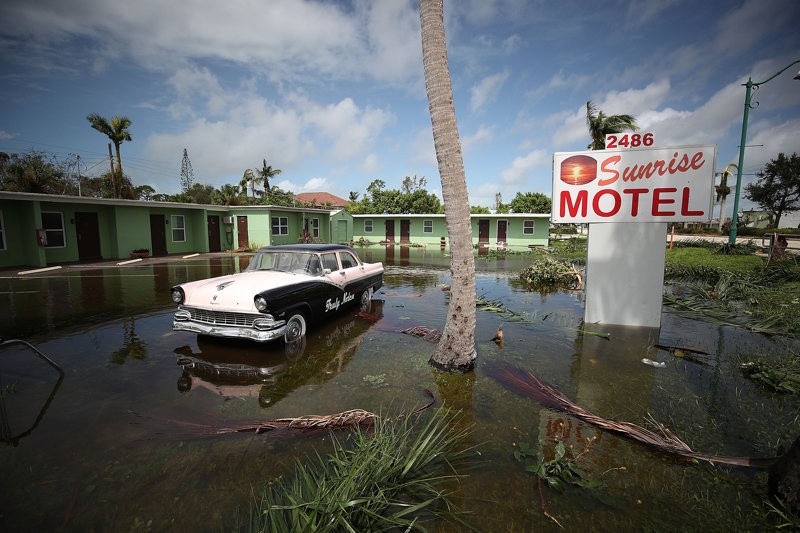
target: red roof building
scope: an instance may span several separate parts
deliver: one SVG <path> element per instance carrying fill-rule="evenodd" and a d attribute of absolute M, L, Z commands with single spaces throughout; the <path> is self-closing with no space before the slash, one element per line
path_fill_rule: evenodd
<path fill-rule="evenodd" d="M 321 207 L 327 205 L 343 208 L 348 207 L 349 201 L 329 193 L 325 192 L 307 192 L 294 195 L 295 200 L 308 204 Z"/>

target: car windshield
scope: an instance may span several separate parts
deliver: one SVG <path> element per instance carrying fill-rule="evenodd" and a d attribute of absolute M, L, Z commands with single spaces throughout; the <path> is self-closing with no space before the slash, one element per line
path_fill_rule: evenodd
<path fill-rule="evenodd" d="M 317 254 L 307 252 L 287 251 L 259 251 L 247 267 L 246 271 L 276 271 L 296 273 L 316 276 L 322 274 L 319 258 Z"/>

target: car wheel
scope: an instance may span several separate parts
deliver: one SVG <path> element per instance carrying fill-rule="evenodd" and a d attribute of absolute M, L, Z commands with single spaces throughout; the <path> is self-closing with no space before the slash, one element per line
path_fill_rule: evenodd
<path fill-rule="evenodd" d="M 370 287 L 361 293 L 360 302 L 360 311 L 369 311 L 373 294 L 373 289 Z"/>
<path fill-rule="evenodd" d="M 284 339 L 286 343 L 294 343 L 301 339 L 305 336 L 307 327 L 305 318 L 302 313 L 297 312 L 288 319 L 285 328 Z"/>

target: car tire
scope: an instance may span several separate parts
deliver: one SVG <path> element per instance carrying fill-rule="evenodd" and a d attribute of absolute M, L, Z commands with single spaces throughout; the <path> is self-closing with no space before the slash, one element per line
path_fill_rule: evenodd
<path fill-rule="evenodd" d="M 286 323 L 284 335 L 284 339 L 286 343 L 292 343 L 297 342 L 305 336 L 307 329 L 307 323 L 304 314 L 300 312 L 296 312 L 290 316 Z"/>
<path fill-rule="evenodd" d="M 370 287 L 362 292 L 360 297 L 360 301 L 359 305 L 360 311 L 369 311 L 371 306 L 371 302 L 373 294 L 373 289 Z"/>

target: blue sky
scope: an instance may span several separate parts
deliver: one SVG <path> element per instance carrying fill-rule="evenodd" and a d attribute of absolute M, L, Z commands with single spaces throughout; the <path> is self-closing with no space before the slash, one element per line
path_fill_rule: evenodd
<path fill-rule="evenodd" d="M 19 153 L 34 150 L 81 157 L 84 174 L 99 174 L 107 169 L 107 138 L 90 128 L 85 116 L 92 113 L 129 116 L 133 140 L 122 145 L 123 167 L 135 184 L 151 184 L 161 193 L 178 193 L 183 148 L 188 149 L 196 181 L 214 186 L 238 182 L 245 169 L 260 167 L 263 159 L 283 173 L 275 178 L 277 185 L 295 192 L 327 191 L 347 199 L 350 190 L 362 193 L 375 178 L 397 189 L 405 176 L 426 177 L 430 191 L 441 192 L 423 78 L 417 2 L 402 0 L 351 1 L 163 0 L 3 0 L 0 13 L 0 151 Z M 585 104 L 591 99 L 607 114 L 627 113 L 636 116 L 642 131 L 655 133 L 656 146 L 717 144 L 717 170 L 737 160 L 746 78 L 761 81 L 800 57 L 800 3 L 796 0 L 641 0 L 637 1 L 519 0 L 445 0 L 445 14 L 450 68 L 471 204 L 491 207 L 498 192 L 507 203 L 518 191 L 551 193 L 553 153 L 586 149 Z M 800 152 L 800 82 L 792 80 L 800 64 L 760 88 L 753 98 L 760 105 L 750 113 L 744 182 L 779 153 Z"/>

